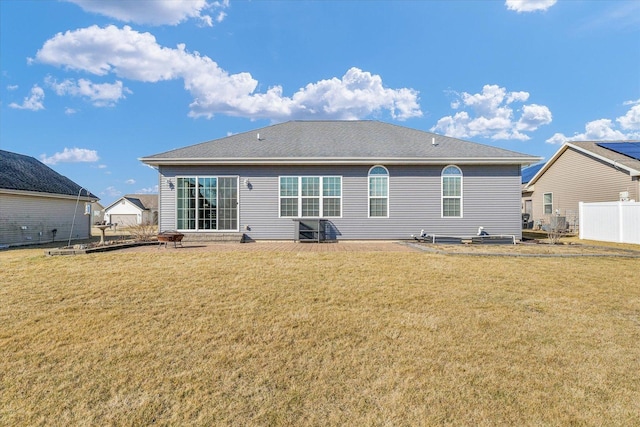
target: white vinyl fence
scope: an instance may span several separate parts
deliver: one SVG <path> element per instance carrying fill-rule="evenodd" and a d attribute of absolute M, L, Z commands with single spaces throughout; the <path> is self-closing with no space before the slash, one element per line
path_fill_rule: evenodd
<path fill-rule="evenodd" d="M 625 243 L 640 244 L 640 202 L 615 202 L 587 203 L 579 202 L 579 219 L 580 223 L 579 228 L 579 235 L 580 239 Z"/>

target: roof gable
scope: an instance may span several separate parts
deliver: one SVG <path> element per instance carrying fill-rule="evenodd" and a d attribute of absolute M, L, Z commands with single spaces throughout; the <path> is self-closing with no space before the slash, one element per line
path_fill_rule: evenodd
<path fill-rule="evenodd" d="M 158 210 L 158 194 L 128 194 L 123 196 L 116 200 L 105 208 L 105 210 L 110 210 L 114 206 L 123 201 L 125 201 L 131 204 L 140 210 Z"/>
<path fill-rule="evenodd" d="M 28 156 L 1 150 L 0 151 L 0 189 L 23 191 L 46 193 L 60 195 L 77 196 L 83 187 L 77 184 L 68 178 L 58 173 L 34 158 Z M 98 198 L 89 192 L 88 197 Z"/>
<path fill-rule="evenodd" d="M 124 196 L 127 199 L 132 203 L 135 204 L 144 210 L 158 210 L 158 194 L 129 194 Z"/>
<path fill-rule="evenodd" d="M 260 163 L 304 164 L 330 162 L 334 163 L 383 162 L 388 163 L 441 162 L 481 162 L 530 164 L 539 161 L 537 157 L 427 132 L 375 121 L 291 121 L 142 158 L 143 162 L 151 165 L 172 164 L 237 164 Z"/>
<path fill-rule="evenodd" d="M 631 176 L 640 176 L 640 161 L 625 155 L 599 145 L 599 142 L 589 141 L 584 141 L 580 142 L 566 142 L 552 157 L 534 176 L 527 184 L 527 187 L 532 186 L 555 162 L 567 149 L 572 149 L 576 151 L 590 156 L 609 164 L 614 167 L 626 171 Z M 622 144 L 627 142 L 616 142 Z M 608 143 L 610 146 L 612 143 Z"/>

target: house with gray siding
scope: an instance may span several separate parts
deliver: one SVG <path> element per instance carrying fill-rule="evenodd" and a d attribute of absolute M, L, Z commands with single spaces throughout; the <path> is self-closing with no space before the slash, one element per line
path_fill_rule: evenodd
<path fill-rule="evenodd" d="M 159 171 L 159 231 L 177 230 L 185 234 L 185 240 L 214 238 L 216 233 L 239 232 L 249 239 L 302 240 L 302 231 L 317 225 L 329 239 L 407 239 L 423 230 L 430 234 L 453 236 L 474 236 L 481 225 L 490 234 L 508 234 L 521 238 L 521 166 L 539 162 L 537 157 L 377 121 L 292 121 L 141 158 L 143 162 Z"/>
<path fill-rule="evenodd" d="M 534 228 L 545 228 L 555 225 L 571 228 L 576 228 L 579 222 L 579 202 L 610 202 L 622 200 L 640 200 L 640 160 L 624 153 L 638 142 L 610 142 L 584 141 L 565 143 L 524 186 L 522 192 L 525 211 L 530 212 Z"/>
<path fill-rule="evenodd" d="M 84 239 L 91 236 L 91 220 L 90 209 L 85 206 L 99 199 L 90 192 L 66 177 L 59 174 L 33 157 L 0 150 L 0 246 L 12 246 L 62 241 L 66 242 L 70 239 Z"/>

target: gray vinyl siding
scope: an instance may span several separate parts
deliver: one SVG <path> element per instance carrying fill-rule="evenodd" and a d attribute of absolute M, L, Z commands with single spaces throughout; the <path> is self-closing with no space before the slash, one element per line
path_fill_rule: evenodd
<path fill-rule="evenodd" d="M 57 229 L 55 240 L 66 243 L 71 235 L 72 239 L 84 239 L 90 237 L 91 216 L 84 216 L 84 201 L 79 200 L 72 232 L 71 228 L 76 204 L 76 199 L 1 193 L 0 198 L 0 245 L 22 245 L 53 242 L 52 230 Z M 21 229 L 26 226 L 26 230 Z"/>
<path fill-rule="evenodd" d="M 548 193 L 553 193 L 553 211 L 558 210 L 561 216 L 566 216 L 568 221 L 577 223 L 579 202 L 607 202 L 619 200 L 619 192 L 628 191 L 631 199 L 640 200 L 640 194 L 638 194 L 638 178 L 632 178 L 628 172 L 616 169 L 612 165 L 583 153 L 577 151 L 572 148 L 567 148 L 534 184 L 534 190 L 531 196 L 533 211 L 533 220 L 548 223 L 549 215 L 544 215 L 543 204 L 543 194 Z"/>
<path fill-rule="evenodd" d="M 160 167 L 160 230 L 175 229 L 176 177 L 198 175 L 239 176 L 239 229 L 254 240 L 294 239 L 294 221 L 290 218 L 279 218 L 279 176 L 342 176 L 342 217 L 328 219 L 338 239 L 407 239 L 423 230 L 431 234 L 462 236 L 475 235 L 479 226 L 483 226 L 490 234 L 510 234 L 521 238 L 520 201 L 520 169 L 518 165 L 488 166 L 459 165 L 463 173 L 463 218 L 441 218 L 441 173 L 444 166 L 402 166 L 384 165 L 389 172 L 389 218 L 368 218 L 368 171 L 373 164 L 364 166 L 297 166 L 281 167 L 261 166 L 239 167 L 188 166 Z M 244 183 L 245 178 L 251 182 L 251 190 Z M 170 181 L 175 189 L 169 188 Z"/>

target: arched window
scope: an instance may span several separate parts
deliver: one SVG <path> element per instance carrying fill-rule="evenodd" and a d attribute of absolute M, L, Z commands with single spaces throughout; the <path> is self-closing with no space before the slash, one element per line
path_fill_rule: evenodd
<path fill-rule="evenodd" d="M 382 166 L 374 166 L 369 171 L 368 177 L 369 183 L 369 217 L 388 217 L 388 200 L 389 174 L 386 168 Z"/>
<path fill-rule="evenodd" d="M 456 166 L 451 165 L 444 168 L 442 172 L 442 217 L 462 217 L 462 205 L 463 207 L 462 199 L 462 171 Z"/>

